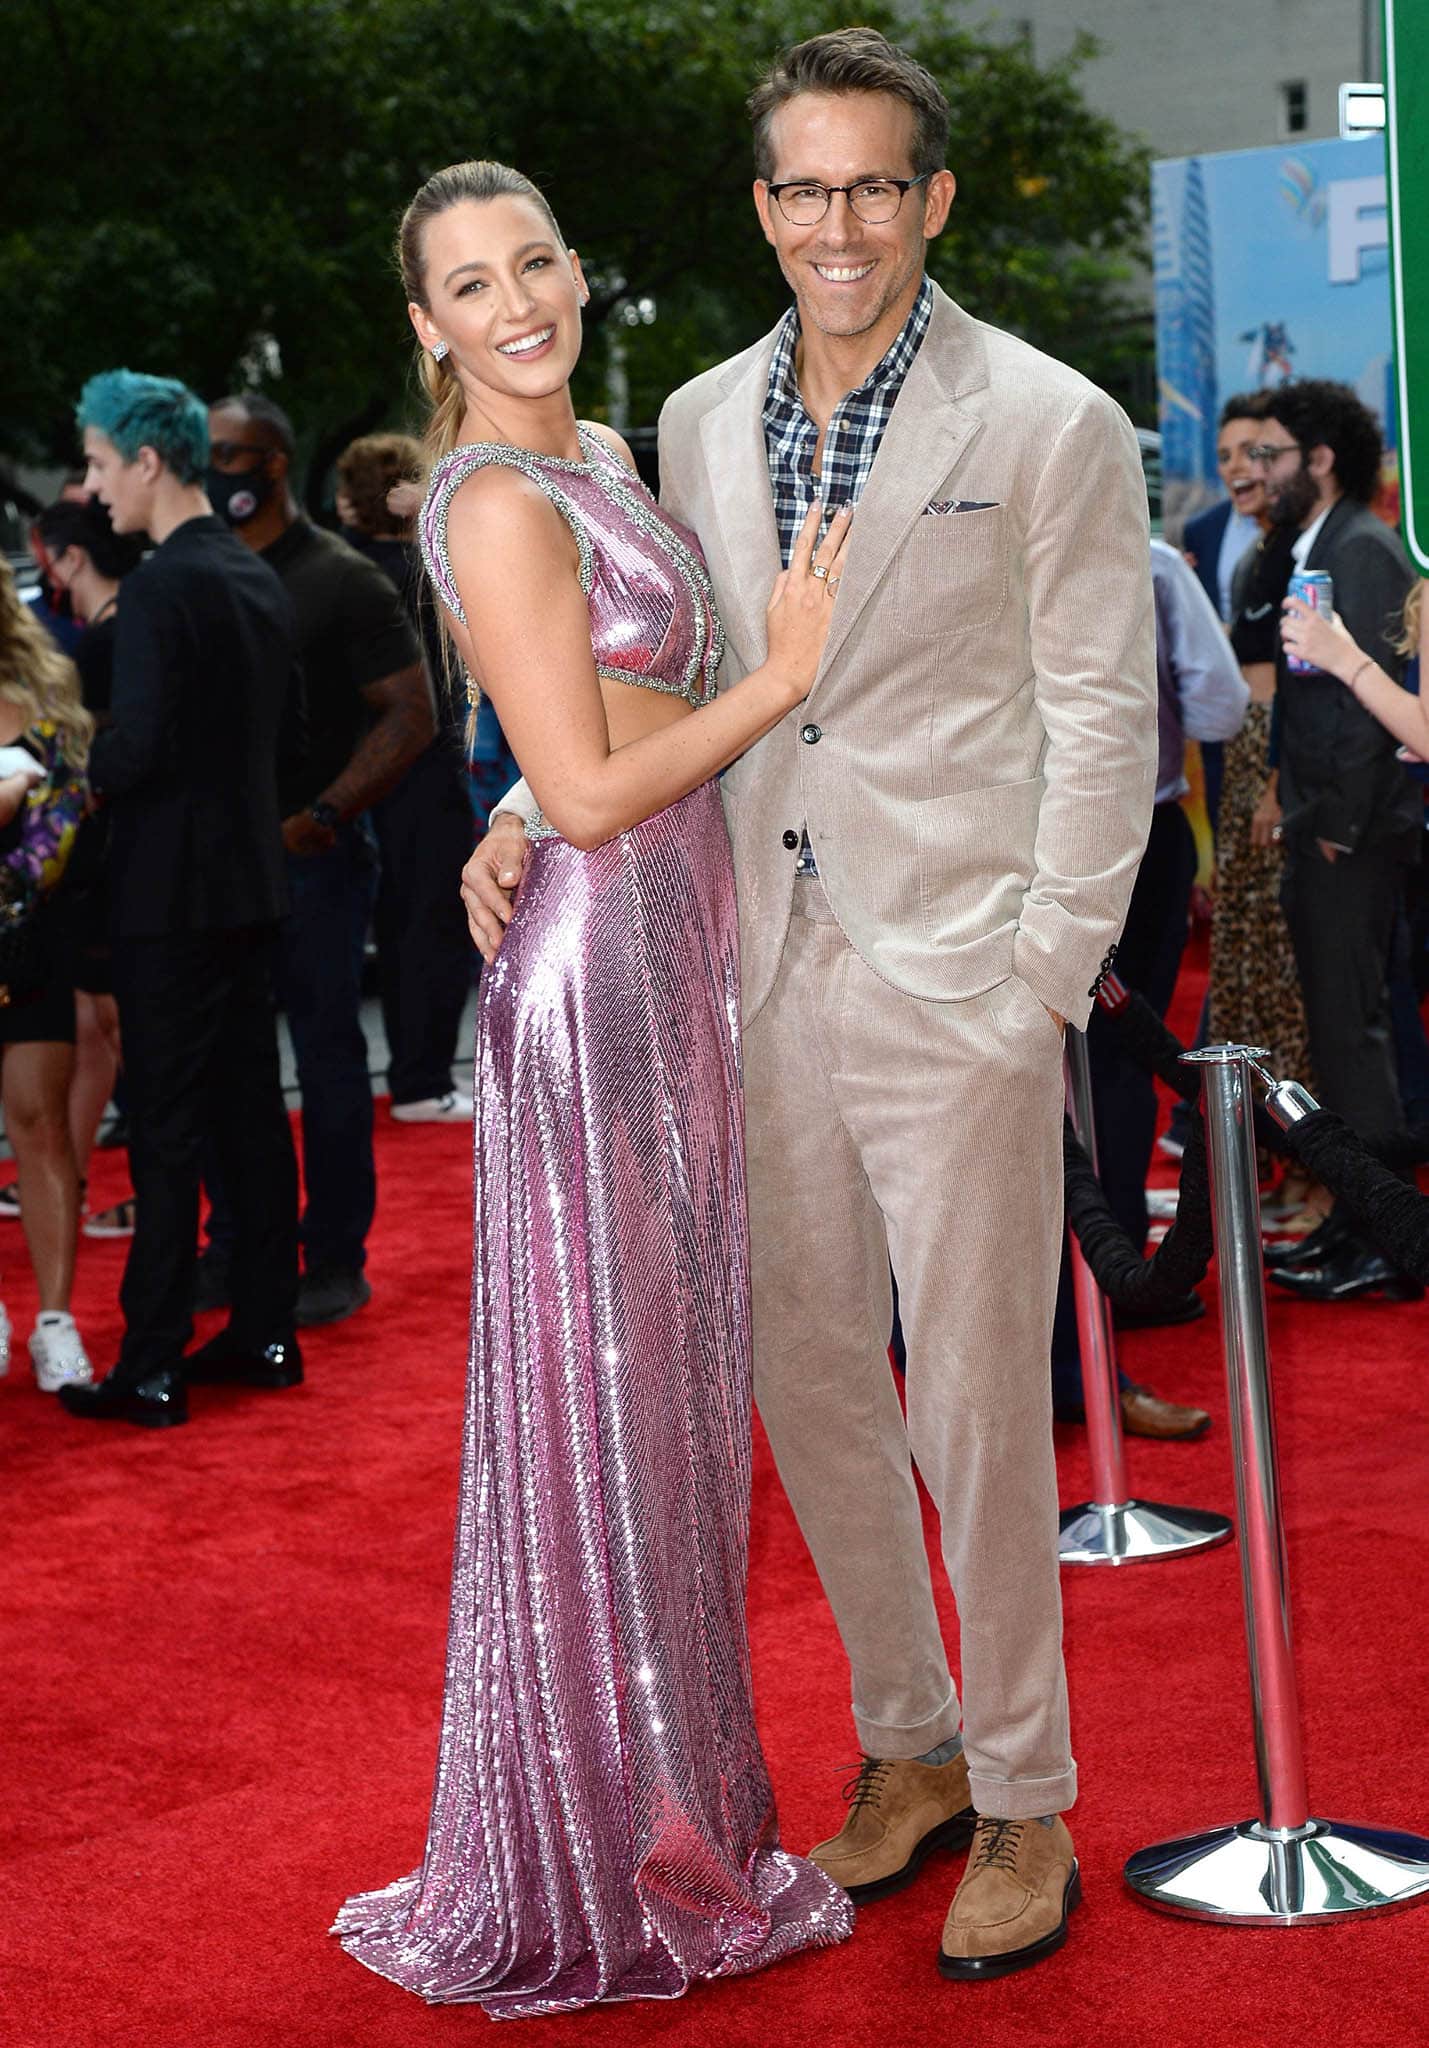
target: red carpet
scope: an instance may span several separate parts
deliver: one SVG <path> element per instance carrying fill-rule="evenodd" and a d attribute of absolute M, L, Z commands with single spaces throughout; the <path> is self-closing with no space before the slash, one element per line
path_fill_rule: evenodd
<path fill-rule="evenodd" d="M 483 2038 L 489 2022 L 473 2008 L 428 2009 L 346 1959 L 324 1931 L 346 1892 L 394 1878 L 419 1860 L 434 1756 L 464 1359 L 469 1243 L 469 1139 L 462 1131 L 398 1127 L 379 1114 L 381 1210 L 372 1253 L 373 1307 L 308 1345 L 308 1385 L 281 1396 L 198 1390 L 193 1424 L 168 1436 L 81 1426 L 36 1393 L 23 1349 L 33 1302 L 18 1226 L 2 1225 L 3 1291 L 22 1337 L 0 1396 L 5 1468 L 5 1807 L 0 1851 L 7 2048 L 422 2048 Z M 1230 2048 L 1410 2048 L 1429 2039 L 1429 1909 L 1324 1929 L 1234 1931 L 1169 1920 L 1135 1903 L 1119 1881 L 1124 1855 L 1156 1839 L 1251 1815 L 1256 1799 L 1235 1551 L 1066 1579 L 1068 1655 L 1083 1798 L 1072 1817 L 1088 1889 L 1066 1950 L 1036 1971 L 987 1987 L 942 1983 L 932 1961 L 957 1865 L 936 1859 L 904 1895 L 865 1909 L 851 1945 L 664 2005 L 629 2006 L 518 2026 L 521 2042 L 723 2048 L 1004 2048 Z M 1317 1309 L 1275 1301 L 1272 1327 L 1311 1796 L 1319 1812 L 1429 1832 L 1429 1659 L 1423 1596 L 1429 1537 L 1426 1308 Z M 752 1628 L 761 1714 L 788 1840 L 799 1846 L 833 1829 L 852 1747 L 840 1653 L 816 1582 L 762 1450 L 753 1535 Z M 1131 1374 L 1214 1409 L 1216 1428 L 1199 1446 L 1131 1445 L 1132 1485 L 1145 1496 L 1231 1510 L 1229 1443 L 1214 1315 L 1193 1328 L 1128 1337 L 1122 1352 Z M 121 1245 L 84 1244 L 78 1310 L 98 1364 L 113 1359 Z M 1059 1433 L 1064 1501 L 1089 1491 L 1081 1432 Z M 97 1163 L 95 1205 L 121 1193 L 118 1162 Z"/>

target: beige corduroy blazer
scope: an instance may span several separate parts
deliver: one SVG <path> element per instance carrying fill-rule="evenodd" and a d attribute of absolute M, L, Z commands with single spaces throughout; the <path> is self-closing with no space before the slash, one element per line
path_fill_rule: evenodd
<path fill-rule="evenodd" d="M 1090 1012 L 1092 983 L 1120 932 L 1149 825 L 1155 778 L 1157 693 L 1146 493 L 1135 434 L 1117 404 L 1076 372 L 967 314 L 935 286 L 932 321 L 895 406 L 854 520 L 828 644 L 810 697 L 724 773 L 722 785 L 736 863 L 746 1017 L 758 1014 L 776 974 L 795 886 L 790 838 L 806 824 L 829 901 L 848 938 L 878 975 L 910 994 L 937 1001 L 970 998 L 1015 972 L 1044 1003 L 1082 1025 Z M 727 635 L 725 687 L 765 659 L 765 604 L 780 564 L 762 416 L 775 332 L 670 397 L 659 422 L 662 505 L 701 539 Z"/>
<path fill-rule="evenodd" d="M 1078 373 L 966 313 L 936 286 L 930 327 L 899 396 L 855 517 L 828 643 L 810 697 L 723 774 L 722 787 L 736 865 L 745 1019 L 756 1016 L 773 986 L 792 904 L 797 836 L 807 826 L 826 893 L 846 935 L 870 966 L 897 989 L 930 1000 L 964 1000 L 1017 973 L 1049 1008 L 1085 1025 L 1093 985 L 1120 933 L 1149 826 L 1158 748 L 1155 640 L 1146 495 L 1136 438 L 1121 408 Z M 662 505 L 701 539 L 728 639 L 720 684 L 727 688 L 765 659 L 765 606 L 781 564 L 762 422 L 775 332 L 679 389 L 662 408 L 659 441 Z M 497 808 L 535 816 L 531 792 L 519 782 Z"/>

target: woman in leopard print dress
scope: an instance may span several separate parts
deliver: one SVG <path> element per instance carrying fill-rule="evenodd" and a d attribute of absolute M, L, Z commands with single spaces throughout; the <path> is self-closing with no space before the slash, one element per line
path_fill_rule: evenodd
<path fill-rule="evenodd" d="M 1291 571 L 1290 536 L 1271 528 L 1237 569 L 1231 638 L 1253 697 L 1241 732 L 1226 744 L 1217 836 L 1216 885 L 1209 968 L 1210 1040 L 1263 1045 L 1269 1051 L 1269 1067 L 1278 1075 L 1310 1082 L 1308 1038 L 1296 964 L 1279 899 L 1284 857 L 1278 841 L 1270 841 L 1266 824 L 1278 815 L 1267 761 L 1280 609 Z"/>

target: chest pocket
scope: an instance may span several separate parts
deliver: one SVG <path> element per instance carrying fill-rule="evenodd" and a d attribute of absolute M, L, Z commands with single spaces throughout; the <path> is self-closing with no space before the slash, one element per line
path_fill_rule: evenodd
<path fill-rule="evenodd" d="M 974 511 L 919 515 L 901 546 L 889 574 L 887 617 L 891 630 L 901 638 L 926 645 L 990 627 L 1000 616 L 1008 599 L 1007 519 L 1002 507 L 994 506 Z"/>

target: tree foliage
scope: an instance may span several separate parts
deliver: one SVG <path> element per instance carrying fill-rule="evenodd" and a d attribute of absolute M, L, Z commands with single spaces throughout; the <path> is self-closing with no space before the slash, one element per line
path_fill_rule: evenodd
<path fill-rule="evenodd" d="M 341 439 L 411 410 L 411 342 L 391 252 L 396 218 L 424 176 L 457 157 L 486 155 L 514 162 L 541 182 L 597 284 L 578 401 L 598 417 L 604 404 L 609 339 L 623 296 L 654 299 L 655 324 L 619 329 L 636 421 L 651 419 L 665 390 L 756 336 L 778 314 L 787 294 L 752 217 L 746 92 L 771 55 L 787 42 L 841 23 L 836 13 L 769 0 L 295 0 L 11 0 L 7 41 L 13 96 L 22 98 L 27 146 L 10 157 L 0 253 L 0 329 L 8 362 L 0 387 L 0 450 L 21 458 L 69 459 L 75 394 L 87 375 L 115 364 L 180 375 L 206 395 L 260 383 L 291 410 L 320 469 Z M 1081 100 L 1077 75 L 1088 48 L 1051 68 L 965 24 L 955 0 L 935 0 L 908 19 L 879 4 L 861 13 L 918 53 L 949 92 L 960 197 L 931 264 L 968 309 L 1020 332 L 1125 392 L 1125 288 L 1141 250 L 1147 177 L 1144 152 Z"/>

